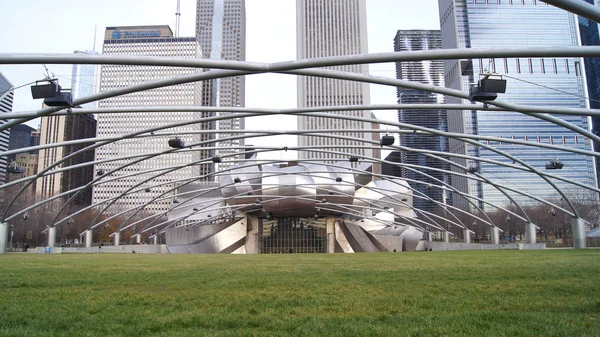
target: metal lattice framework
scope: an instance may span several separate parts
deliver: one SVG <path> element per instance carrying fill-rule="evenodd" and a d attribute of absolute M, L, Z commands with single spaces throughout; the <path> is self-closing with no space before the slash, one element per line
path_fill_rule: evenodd
<path fill-rule="evenodd" d="M 362 163 L 395 165 L 437 181 L 425 187 L 446 190 L 465 198 L 470 205 L 470 211 L 440 203 L 447 216 L 417 209 L 401 200 L 392 201 L 390 206 L 410 207 L 418 215 L 417 219 L 394 214 L 397 222 L 410 225 L 422 230 L 449 231 L 447 224 L 470 232 L 472 223 L 481 223 L 498 232 L 502 225 L 493 221 L 479 206 L 484 204 L 526 224 L 527 232 L 536 230 L 526 209 L 518 200 L 524 197 L 546 205 L 550 209 L 562 212 L 572 218 L 575 247 L 585 247 L 585 233 L 581 216 L 563 186 L 571 186 L 598 194 L 600 189 L 570 180 L 535 167 L 516 155 L 486 144 L 493 141 L 575 153 L 591 157 L 599 157 L 600 153 L 560 145 L 484 136 L 451 133 L 410 124 L 332 114 L 339 111 L 358 110 L 396 110 L 403 109 L 435 110 L 475 110 L 492 114 L 498 111 L 513 111 L 564 127 L 596 143 L 600 143 L 600 137 L 552 115 L 555 114 L 600 117 L 600 110 L 573 108 L 526 106 L 506 102 L 500 99 L 473 104 L 398 104 L 351 106 L 326 106 L 313 108 L 273 109 L 238 107 L 161 106 L 93 109 L 72 109 L 68 107 L 51 107 L 38 110 L 4 114 L 5 124 L 0 127 L 0 131 L 39 117 L 90 114 L 154 113 L 167 111 L 224 112 L 229 114 L 195 119 L 192 123 L 207 123 L 229 118 L 240 118 L 275 115 L 324 117 L 353 120 L 379 124 L 393 130 L 391 134 L 414 134 L 449 138 L 491 151 L 508 159 L 504 162 L 466 155 L 410 148 L 397 144 L 385 148 L 390 150 L 413 152 L 447 164 L 450 170 L 387 161 L 380 158 L 359 158 Z M 2 223 L 7 223 L 55 200 L 66 200 L 54 213 L 47 227 L 70 226 L 73 217 L 92 209 L 97 213 L 86 225 L 88 231 L 118 218 L 120 222 L 114 234 L 145 224 L 136 234 L 149 233 L 154 237 L 169 227 L 182 223 L 193 214 L 203 212 L 205 205 L 194 209 L 192 214 L 167 221 L 168 212 L 191 206 L 191 197 L 182 203 L 173 203 L 181 187 L 209 177 L 231 175 L 231 168 L 211 173 L 207 176 L 191 177 L 170 182 L 168 190 L 151 198 L 147 203 L 114 213 L 109 212 L 111 205 L 121 198 L 165 185 L 155 180 L 169 172 L 212 161 L 212 156 L 182 165 L 164 167 L 115 177 L 113 173 L 138 163 L 170 154 L 219 149 L 219 141 L 287 135 L 342 138 L 355 142 L 357 149 L 380 149 L 379 141 L 340 135 L 340 133 L 380 133 L 382 129 L 358 130 L 321 130 L 295 131 L 271 129 L 259 130 L 226 130 L 226 136 L 188 144 L 179 150 L 166 146 L 163 151 L 116 157 L 70 166 L 63 166 L 74 156 L 129 139 L 167 138 L 174 135 L 169 129 L 191 123 L 166 121 L 162 126 L 136 130 L 120 137 L 83 139 L 50 144 L 3 152 L 2 156 L 37 150 L 84 144 L 91 144 L 46 167 L 35 175 L 21 178 L 3 184 L 0 189 L 16 188 L 16 192 L 6 196 L 7 206 L 2 213 Z M 555 57 L 600 57 L 600 47 L 549 48 L 541 48 L 433 50 L 330 57 L 267 64 L 235 61 L 157 57 L 141 57 L 57 54 L 0 54 L 0 64 L 101 64 L 192 67 L 207 70 L 201 73 L 141 83 L 75 100 L 72 104 L 77 105 L 150 89 L 219 78 L 267 73 L 322 77 L 380 85 L 408 88 L 467 99 L 470 93 L 391 78 L 321 69 L 332 66 L 408 61 L 478 58 Z M 100 167 L 110 162 L 119 163 L 116 169 L 107 171 L 81 186 L 19 208 L 15 202 L 35 181 L 43 177 L 87 166 Z M 452 160 L 458 158 L 502 166 L 507 170 L 520 170 L 538 176 L 554 189 L 564 204 L 545 199 L 528 192 L 525 185 L 519 188 L 488 179 L 482 174 Z M 496 204 L 459 191 L 451 185 L 424 173 L 424 169 L 440 170 L 449 175 L 477 181 L 491 186 L 505 196 L 515 208 Z M 69 206 L 82 191 L 113 181 L 127 178 L 137 179 L 135 184 L 110 199 L 71 211 Z M 554 0 L 545 2 L 600 22 L 600 10 L 583 2 Z M 296 147 L 255 146 L 251 152 L 257 155 L 275 151 L 308 151 L 327 154 L 340 154 L 336 150 L 323 147 Z M 145 208 L 156 202 L 172 203 L 167 211 L 141 216 Z M 239 159 L 239 154 L 219 158 L 240 168 L 248 166 L 248 161 Z M 350 215 L 362 213 L 361 209 L 329 204 L 321 208 L 343 209 Z M 175 134 L 180 137 L 194 134 L 217 135 L 219 130 L 202 130 Z M 414 197 L 439 203 L 412 187 Z M 195 196 L 213 192 L 220 187 L 208 187 L 195 192 Z M 276 164 L 281 160 L 256 160 L 252 164 Z M 386 180 L 394 177 L 369 172 L 376 179 Z M 231 210 L 252 207 L 252 203 L 234 206 Z M 315 163 L 321 159 L 311 158 L 300 162 Z M 234 213 L 223 213 L 222 218 L 234 217 Z M 191 225 L 203 225 L 209 222 L 205 220 Z M 238 147 L 239 152 L 247 151 L 247 147 Z M 425 184 L 415 179 L 411 184 Z M 355 168 L 357 175 L 366 173 Z M 243 194 L 231 198 L 245 198 Z M 284 199 L 290 197 L 270 196 Z"/>

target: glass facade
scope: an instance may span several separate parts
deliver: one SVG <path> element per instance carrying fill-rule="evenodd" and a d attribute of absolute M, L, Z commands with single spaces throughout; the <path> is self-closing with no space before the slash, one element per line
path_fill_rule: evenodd
<path fill-rule="evenodd" d="M 420 199 L 419 193 L 414 193 L 413 205 L 418 209 L 429 211 L 435 210 L 437 203 L 451 203 L 450 196 L 445 190 L 436 188 L 426 188 L 430 185 L 441 185 L 441 182 L 451 183 L 450 175 L 438 171 L 418 168 L 413 170 L 402 167 L 401 176 L 408 179 L 412 188 L 426 196 Z M 424 60 L 422 61 L 408 61 L 396 63 L 396 77 L 399 79 L 444 87 L 443 60 Z M 394 39 L 394 51 L 415 51 L 435 49 L 441 49 L 441 35 L 439 30 L 399 30 Z M 415 125 L 442 131 L 448 131 L 447 124 L 447 115 L 445 110 L 424 110 L 402 109 L 398 111 L 398 122 Z M 416 149 L 444 152 L 449 152 L 447 137 L 430 136 L 418 134 L 400 134 L 400 145 Z M 445 102 L 444 96 L 440 94 L 406 88 L 398 87 L 397 94 L 398 104 L 441 104 Z M 421 166 L 444 170 L 449 170 L 449 164 L 417 152 L 401 151 L 400 156 L 401 163 Z"/>
<path fill-rule="evenodd" d="M 96 92 L 96 70 L 97 66 L 92 64 L 74 64 L 72 68 L 71 91 L 73 99 L 83 98 L 91 95 Z M 83 108 L 97 108 L 97 102 L 90 102 L 82 105 Z M 96 51 L 75 51 L 74 54 L 85 54 L 94 55 L 98 54 Z"/>
<path fill-rule="evenodd" d="M 196 37 L 201 45 L 202 57 L 214 60 L 222 60 L 245 61 L 246 24 L 245 7 L 245 0 L 197 0 L 197 10 Z M 245 76 L 227 77 L 204 82 L 202 101 L 202 106 L 229 107 L 245 107 Z M 219 121 L 215 124 L 207 126 L 212 129 L 225 130 L 241 130 L 245 128 L 244 119 L 232 117 Z M 245 141 L 241 140 L 220 140 L 219 147 L 216 154 L 220 156 L 226 156 L 239 152 L 238 147 L 243 146 Z M 215 164 L 217 172 L 231 166 L 231 161 Z M 229 134 L 221 132 L 215 137 L 222 138 L 233 137 L 237 134 Z M 209 117 L 216 114 L 211 112 L 204 112 L 201 117 Z M 220 112 L 216 115 L 231 116 L 231 112 Z"/>
<path fill-rule="evenodd" d="M 578 29 L 575 16 L 565 11 L 536 0 L 512 1 L 457 0 L 441 0 L 439 4 L 442 23 L 442 35 L 458 34 L 458 39 L 446 41 L 443 48 L 497 48 L 578 46 Z M 493 59 L 477 59 L 445 62 L 445 74 L 448 86 L 468 92 L 471 83 L 476 83 L 481 74 L 501 74 L 507 81 L 506 94 L 499 94 L 498 100 L 522 105 L 585 108 L 585 79 L 582 73 L 581 58 L 497 58 Z M 567 129 L 534 117 L 516 112 L 496 112 L 464 111 L 458 114 L 449 114 L 450 131 L 525 141 L 533 144 L 554 144 L 582 150 L 591 150 L 592 146 L 589 140 Z M 549 172 L 567 179 L 595 186 L 595 172 L 592 157 L 531 146 L 516 145 L 506 142 L 483 142 L 527 162 L 535 168 L 544 171 L 546 165 L 551 159 L 558 158 L 565 164 L 563 169 Z M 489 180 L 544 198 L 555 197 L 557 192 L 534 173 L 512 169 L 490 163 L 470 161 L 480 167 L 480 173 Z M 487 201 L 502 205 L 508 203 L 508 199 L 493 186 L 470 180 L 467 184 L 468 193 L 482 197 Z M 462 153 L 510 164 L 514 163 L 497 152 L 474 146 L 453 146 L 452 141 L 450 147 L 452 152 Z M 590 130 L 589 117 L 562 115 L 557 117 L 585 130 Z M 512 195 L 522 202 L 532 202 L 529 198 Z M 565 187 L 566 183 L 557 182 L 559 186 Z"/>
<path fill-rule="evenodd" d="M 590 108 L 595 109 L 600 109 L 600 58 L 584 58 L 585 71 L 586 75 L 587 87 Z M 586 18 L 578 17 L 579 28 L 581 39 L 581 45 L 586 46 L 600 46 L 600 36 L 598 23 Z M 592 129 L 595 135 L 600 135 L 600 117 L 592 117 Z M 600 165 L 600 158 L 596 157 L 596 166 L 597 182 L 600 182 L 600 176 L 598 172 L 598 168 Z M 596 0 L 583 0 L 589 3 L 598 6 L 600 3 Z M 595 151 L 600 152 L 600 144 L 596 143 L 594 147 Z"/>

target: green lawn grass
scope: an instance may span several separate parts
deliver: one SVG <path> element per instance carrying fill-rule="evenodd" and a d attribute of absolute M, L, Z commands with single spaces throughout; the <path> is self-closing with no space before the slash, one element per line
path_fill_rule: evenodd
<path fill-rule="evenodd" d="M 66 254 L 58 255 L 3 254 L 0 258 L 0 336 L 290 336 L 600 336 L 600 250 L 585 250 L 420 252 L 410 253 L 243 255 Z"/>

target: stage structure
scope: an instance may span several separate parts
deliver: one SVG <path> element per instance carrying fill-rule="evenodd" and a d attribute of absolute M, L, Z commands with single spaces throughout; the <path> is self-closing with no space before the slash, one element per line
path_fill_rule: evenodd
<path fill-rule="evenodd" d="M 327 165 L 316 163 L 288 163 L 276 165 L 258 165 L 254 157 L 242 166 L 235 167 L 219 177 L 219 186 L 189 185 L 178 191 L 178 205 L 167 215 L 174 225 L 165 229 L 167 249 L 172 253 L 285 253 L 386 252 L 414 250 L 422 236 L 422 232 L 409 223 L 417 218 L 412 206 L 412 191 L 404 180 L 396 179 L 376 180 L 364 185 L 356 184 L 355 173 L 348 161 Z"/>

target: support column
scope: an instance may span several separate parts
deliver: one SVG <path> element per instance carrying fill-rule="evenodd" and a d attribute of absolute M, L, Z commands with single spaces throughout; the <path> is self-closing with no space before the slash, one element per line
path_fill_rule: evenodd
<path fill-rule="evenodd" d="M 445 243 L 449 243 L 450 241 L 450 233 L 447 231 L 445 231 L 444 234 L 444 241 Z"/>
<path fill-rule="evenodd" d="M 56 246 L 56 228 L 55 226 L 51 226 L 48 230 L 48 247 L 53 248 Z"/>
<path fill-rule="evenodd" d="M 335 253 L 335 220 L 337 220 L 333 217 L 329 216 L 326 218 L 327 228 L 328 249 L 328 253 Z"/>
<path fill-rule="evenodd" d="M 492 244 L 497 245 L 500 243 L 499 229 L 495 226 L 491 227 L 491 240 Z"/>
<path fill-rule="evenodd" d="M 573 239 L 573 247 L 582 249 L 587 248 L 586 238 L 585 225 L 583 219 L 576 217 L 571 219 Z"/>
<path fill-rule="evenodd" d="M 6 253 L 7 246 L 8 242 L 8 227 L 9 227 L 8 223 L 4 222 L 3 222 L 1 223 L 0 224 L 0 254 L 2 254 Z"/>
<path fill-rule="evenodd" d="M 85 233 L 85 247 L 87 248 L 91 248 L 92 244 L 92 231 L 91 229 L 87 229 Z"/>
<path fill-rule="evenodd" d="M 258 240 L 259 228 L 259 221 L 260 221 L 258 217 L 254 215 L 244 214 L 247 228 L 246 240 L 245 242 L 246 254 L 259 254 L 259 244 Z"/>
<path fill-rule="evenodd" d="M 427 240 L 430 242 L 434 241 L 433 240 L 433 234 L 432 232 L 428 232 L 427 235 Z"/>
<path fill-rule="evenodd" d="M 159 234 L 158 233 L 154 235 L 153 238 L 153 244 L 156 245 L 158 244 L 158 236 Z"/>
<path fill-rule="evenodd" d="M 136 237 L 136 243 L 139 244 L 141 243 L 141 234 L 137 234 Z"/>
<path fill-rule="evenodd" d="M 537 227 L 532 223 L 529 222 L 525 224 L 525 229 L 526 231 L 525 235 L 527 244 L 536 244 L 537 239 L 537 235 L 536 233 Z"/>
<path fill-rule="evenodd" d="M 463 230 L 464 243 L 471 243 L 471 234 L 469 229 L 465 228 Z"/>
<path fill-rule="evenodd" d="M 114 242 L 114 246 L 119 246 L 120 244 L 120 232 L 118 231 L 116 232 L 115 233 L 113 239 Z"/>

